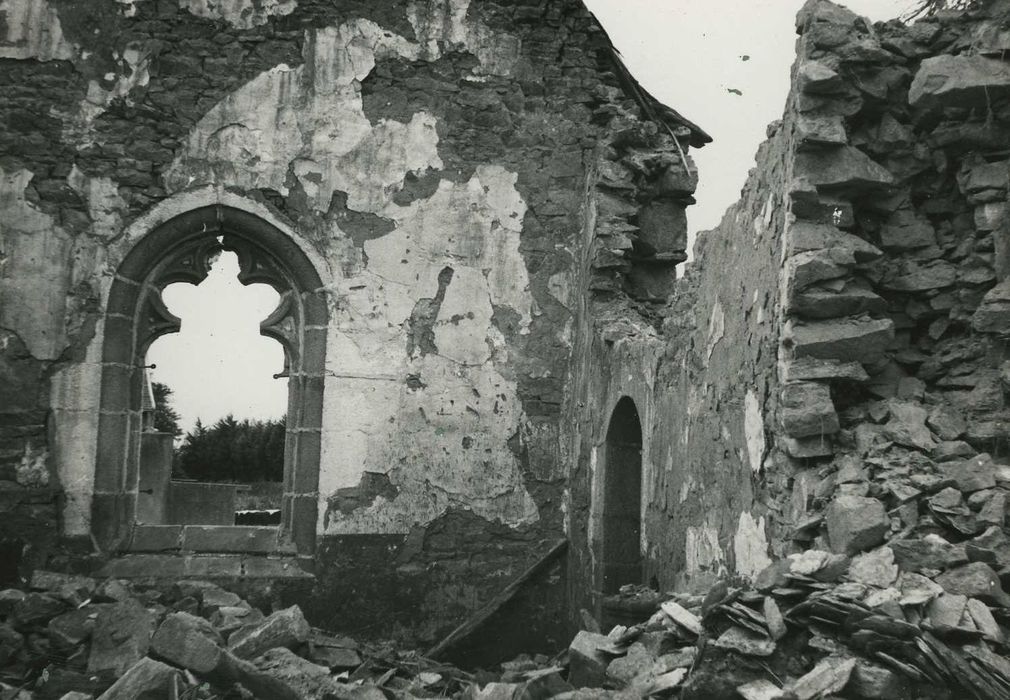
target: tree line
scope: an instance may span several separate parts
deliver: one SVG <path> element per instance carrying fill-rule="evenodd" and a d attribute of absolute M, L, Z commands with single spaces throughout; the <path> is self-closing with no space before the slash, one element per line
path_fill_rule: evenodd
<path fill-rule="evenodd" d="M 251 482 L 260 481 L 282 481 L 283 475 L 286 418 L 265 420 L 236 419 L 231 413 L 207 427 L 198 419 L 193 429 L 183 435 L 179 422 L 180 417 L 171 405 L 172 390 L 164 384 L 154 382 L 151 387 L 155 398 L 154 425 L 156 430 L 172 434 L 176 438 L 183 436 L 175 452 L 172 476 L 203 481 Z"/>

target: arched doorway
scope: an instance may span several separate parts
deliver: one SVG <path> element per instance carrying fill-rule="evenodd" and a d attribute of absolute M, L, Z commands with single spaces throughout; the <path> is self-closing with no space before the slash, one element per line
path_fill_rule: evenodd
<path fill-rule="evenodd" d="M 328 317 L 321 279 L 308 257 L 288 235 L 261 218 L 230 206 L 212 205 L 181 214 L 156 227 L 131 250 L 117 270 L 111 289 L 105 317 L 100 408 L 91 527 L 96 540 L 107 552 L 137 548 L 138 533 L 161 542 L 159 548 L 188 550 L 313 553 L 315 537 L 326 338 Z M 285 359 L 283 372 L 289 377 L 281 524 L 277 529 L 187 528 L 153 530 L 137 525 L 145 357 L 150 344 L 161 335 L 178 331 L 181 322 L 166 309 L 160 294 L 167 285 L 178 282 L 197 284 L 206 277 L 212 257 L 222 250 L 235 252 L 239 261 L 239 281 L 244 284 L 263 283 L 271 285 L 281 297 L 276 310 L 261 323 L 261 333 L 282 343 Z"/>
<path fill-rule="evenodd" d="M 616 593 L 622 585 L 643 582 L 643 563 L 640 551 L 642 472 L 642 431 L 638 411 L 632 398 L 622 397 L 613 410 L 606 434 L 602 518 L 602 591 L 605 596 Z"/>

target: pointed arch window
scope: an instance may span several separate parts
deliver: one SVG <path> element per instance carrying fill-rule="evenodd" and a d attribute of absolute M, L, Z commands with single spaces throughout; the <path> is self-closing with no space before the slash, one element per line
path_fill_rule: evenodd
<path fill-rule="evenodd" d="M 156 227 L 134 247 L 117 270 L 105 314 L 101 394 L 91 527 L 97 541 L 107 551 L 146 550 L 283 552 L 309 556 L 314 549 L 318 502 L 318 483 L 327 322 L 326 304 L 320 277 L 308 257 L 289 236 L 265 220 L 238 209 L 215 204 L 182 214 Z M 180 282 L 198 284 L 207 277 L 211 260 L 222 250 L 234 252 L 239 260 L 239 281 L 244 284 L 266 283 L 281 296 L 277 307 L 261 325 L 261 333 L 280 342 L 284 349 L 284 372 L 289 378 L 281 523 L 279 527 L 155 525 L 137 523 L 145 356 L 156 338 L 179 330 L 180 322 L 167 308 L 160 294 L 168 285 Z"/>

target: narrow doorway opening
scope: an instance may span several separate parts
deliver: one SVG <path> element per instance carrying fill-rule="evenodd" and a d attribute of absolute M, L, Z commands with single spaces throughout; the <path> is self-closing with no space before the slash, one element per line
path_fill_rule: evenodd
<path fill-rule="evenodd" d="M 606 434 L 602 530 L 602 592 L 606 595 L 616 594 L 623 585 L 643 583 L 643 563 L 640 551 L 642 475 L 642 431 L 638 411 L 632 399 L 624 397 L 617 403 L 611 417 Z"/>

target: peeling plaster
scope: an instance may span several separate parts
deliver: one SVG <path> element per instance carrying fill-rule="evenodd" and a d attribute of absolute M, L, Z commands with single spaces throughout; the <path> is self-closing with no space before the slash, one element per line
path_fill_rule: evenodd
<path fill-rule="evenodd" d="M 150 53 L 147 47 L 138 43 L 131 43 L 124 50 L 122 56 L 117 56 L 118 72 L 106 75 L 105 83 L 111 83 L 107 88 L 99 81 L 94 79 L 90 80 L 85 98 L 81 100 L 76 111 L 67 117 L 65 130 L 67 138 L 81 146 L 87 145 L 92 139 L 91 129 L 95 120 L 106 111 L 109 105 L 116 99 L 125 98 L 127 103 L 131 103 L 127 96 L 134 88 L 146 86 L 149 82 Z"/>
<path fill-rule="evenodd" d="M 91 178 L 85 175 L 74 165 L 67 179 L 68 184 L 87 202 L 91 219 L 89 234 L 105 241 L 110 241 L 122 234 L 123 225 L 122 214 L 127 208 L 126 203 L 119 194 L 117 183 L 108 177 Z"/>
<path fill-rule="evenodd" d="M 73 242 L 71 237 L 48 215 L 35 208 L 25 197 L 25 191 L 34 175 L 29 171 L 21 169 L 9 173 L 0 168 L 0 221 L 7 222 L 0 229 L 0 327 L 11 329 L 21 337 L 33 357 L 43 360 L 57 359 L 65 344 L 65 319 L 69 274 L 69 257 Z"/>
<path fill-rule="evenodd" d="M 266 188 L 288 194 L 287 175 L 292 168 L 315 210 L 326 211 L 335 190 L 346 192 L 348 208 L 376 214 L 408 171 L 443 167 L 438 155 L 434 116 L 423 112 L 415 113 L 408 124 L 383 119 L 374 127 L 363 113 L 359 83 L 373 70 L 377 57 L 397 56 L 415 60 L 421 55 L 418 46 L 368 20 L 358 19 L 341 25 L 306 32 L 304 64 L 293 69 L 283 63 L 263 73 L 223 99 L 200 120 L 188 138 L 186 148 L 167 171 L 165 179 L 169 191 L 180 191 L 195 184 L 222 183 L 247 189 Z"/>
<path fill-rule="evenodd" d="M 76 54 L 76 48 L 65 39 L 57 11 L 49 4 L 48 0 L 0 0 L 0 26 L 7 30 L 0 38 L 0 58 L 25 59 L 36 59 L 41 61 L 66 60 L 74 58 Z"/>
<path fill-rule="evenodd" d="M 237 29 L 249 29 L 267 23 L 270 16 L 286 16 L 297 8 L 297 0 L 179 0 L 179 7 L 187 10 L 197 16 L 205 18 L 223 20 Z"/>
<path fill-rule="evenodd" d="M 753 472 L 758 472 L 761 468 L 763 457 L 766 450 L 763 417 L 761 404 L 753 389 L 748 389 L 744 401 L 744 429 L 747 448 L 748 462 Z"/>
<path fill-rule="evenodd" d="M 706 350 L 706 359 L 711 359 L 712 354 L 716 346 L 723 337 L 725 332 L 725 317 L 723 308 L 717 299 L 712 308 L 708 329 L 708 336 Z"/>
<path fill-rule="evenodd" d="M 509 75 L 518 60 L 521 46 L 519 39 L 515 36 L 491 29 L 479 21 L 468 21 L 467 16 L 471 0 L 428 0 L 424 2 L 411 2 L 407 9 L 408 18 L 420 43 L 424 49 L 426 58 L 433 61 L 441 55 L 443 45 L 450 49 L 461 46 L 475 55 L 481 64 L 482 72 L 493 75 Z"/>
<path fill-rule="evenodd" d="M 749 512 L 743 511 L 740 515 L 737 529 L 734 539 L 734 547 L 735 569 L 738 574 L 753 578 L 773 562 L 768 555 L 768 543 L 765 530 L 765 519 L 761 516 L 756 522 Z"/>
<path fill-rule="evenodd" d="M 398 218 L 398 228 L 386 236 L 365 242 L 369 268 L 341 283 L 347 291 L 331 337 L 333 375 L 354 373 L 358 377 L 336 377 L 327 389 L 327 416 L 355 416 L 341 433 L 324 433 L 324 449 L 347 456 L 321 477 L 321 492 L 354 484 L 361 469 L 387 473 L 401 495 L 392 501 L 379 498 L 367 509 L 346 517 L 333 513 L 325 525 L 328 532 L 401 532 L 418 522 L 429 522 L 451 506 L 469 507 L 479 516 L 517 525 L 538 519 L 536 506 L 522 484 L 519 465 L 506 442 L 520 427 L 522 415 L 516 383 L 503 377 L 495 367 L 495 352 L 503 349 L 503 340 L 492 324 L 492 304 L 506 303 L 529 322 L 531 301 L 518 247 L 518 231 L 496 227 L 495 222 L 525 208 L 514 186 L 515 176 L 497 167 L 480 168 L 468 184 L 443 183 L 432 198 L 411 204 L 412 218 Z M 434 324 L 436 353 L 407 356 L 406 323 L 415 299 L 434 296 L 438 274 L 447 265 L 454 271 Z M 396 381 L 372 386 L 362 405 L 362 377 L 380 378 L 385 373 Z M 517 270 L 511 278 L 489 273 L 488 268 Z M 505 182 L 511 191 L 511 199 L 493 196 Z M 402 378 L 416 376 L 424 387 L 413 390 Z M 494 237 L 515 239 L 505 245 Z"/>
<path fill-rule="evenodd" d="M 720 545 L 719 540 L 718 530 L 708 525 L 703 525 L 699 527 L 688 527 L 686 532 L 685 545 L 685 573 L 689 578 L 701 575 L 721 576 L 727 572 L 726 557 Z"/>
<path fill-rule="evenodd" d="M 28 488 L 38 488 L 47 486 L 49 482 L 49 475 L 47 466 L 48 452 L 44 447 L 36 449 L 28 441 L 20 461 L 15 467 L 15 477 L 18 484 Z"/>
<path fill-rule="evenodd" d="M 440 181 L 431 196 L 400 206 L 392 198 L 408 172 L 441 169 L 435 116 L 419 111 L 406 123 L 384 119 L 373 125 L 362 112 L 360 85 L 380 57 L 398 56 L 418 61 L 431 51 L 361 19 L 308 33 L 302 67 L 276 66 L 227 96 L 199 122 L 165 178 L 170 191 L 202 183 L 288 192 L 289 173 L 296 175 L 312 208 L 325 213 L 335 192 L 345 193 L 348 210 L 381 216 L 396 226 L 386 234 L 360 242 L 365 256 L 351 256 L 351 238 L 334 223 L 329 261 L 345 273 L 328 286 L 334 302 L 328 345 L 320 499 L 320 529 L 327 533 L 400 532 L 431 521 L 451 507 L 468 508 L 481 517 L 517 526 L 540 517 L 507 441 L 520 430 L 523 419 L 516 383 L 497 369 L 509 360 L 505 339 L 491 321 L 495 308 L 510 308 L 520 319 L 519 332 L 526 333 L 532 318 L 532 296 L 519 242 L 526 205 L 516 189 L 517 174 L 496 165 L 479 165 L 468 182 Z M 409 352 L 410 318 L 419 299 L 435 299 L 440 272 L 452 269 L 432 325 L 434 352 Z M 327 496 L 359 484 L 363 470 L 388 476 L 392 489 L 366 506 L 346 512 L 327 508 Z"/>

